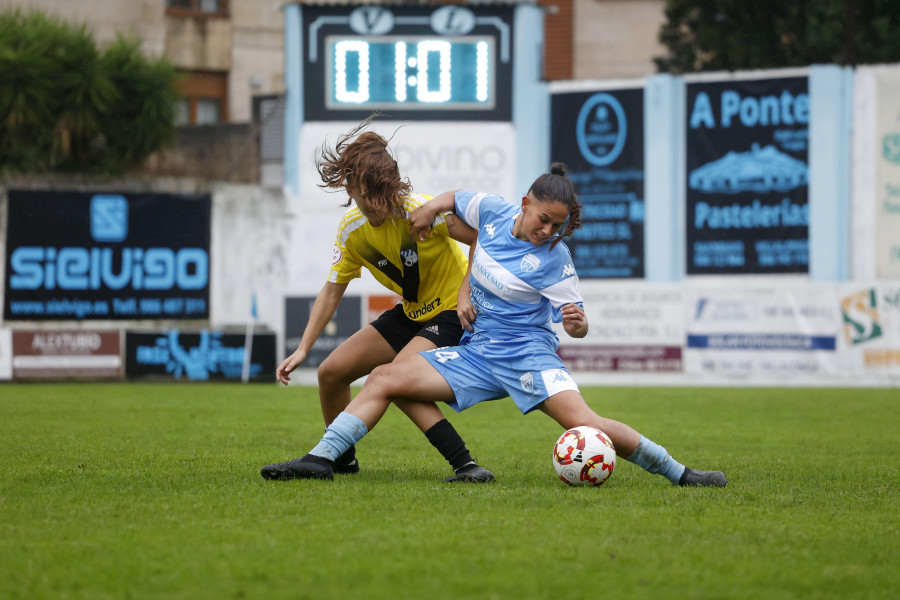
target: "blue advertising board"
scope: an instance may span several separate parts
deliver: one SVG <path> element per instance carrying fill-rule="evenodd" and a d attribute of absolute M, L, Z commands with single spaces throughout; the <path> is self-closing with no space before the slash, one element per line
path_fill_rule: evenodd
<path fill-rule="evenodd" d="M 807 273 L 809 268 L 808 145 L 809 106 L 807 77 L 793 77 L 752 80 L 735 80 L 687 84 L 686 180 L 686 215 L 687 271 L 688 275 Z"/>
<path fill-rule="evenodd" d="M 4 316 L 5 320 L 80 320 L 207 319 L 209 315 L 209 292 L 211 221 L 211 200 L 209 195 L 191 195 L 128 193 L 97 193 L 11 190 L 8 194 Z"/>
<path fill-rule="evenodd" d="M 198 381 L 217 380 L 241 380 L 246 356 L 246 335 L 204 330 L 197 332 L 184 332 L 174 329 L 166 331 L 150 332 L 126 331 L 125 356 L 125 375 L 129 378 L 139 378 L 143 377 Z M 274 333 L 256 333 L 252 338 L 248 374 L 251 381 L 274 382 L 276 340 Z"/>
<path fill-rule="evenodd" d="M 551 101 L 551 160 L 567 163 L 569 176 L 575 185 L 582 205 L 581 226 L 566 242 L 572 252 L 575 267 L 581 278 L 642 278 L 644 274 L 644 178 L 643 89 L 622 89 L 599 92 L 566 92 L 553 94 Z"/>
<path fill-rule="evenodd" d="M 344 296 L 331 319 L 307 354 L 303 367 L 308 368 L 317 368 L 330 354 L 337 347 L 362 328 L 362 298 L 358 296 Z M 285 357 L 289 356 L 297 349 L 309 320 L 316 297 L 309 296 L 305 297 L 285 297 L 285 334 L 283 352 Z"/>

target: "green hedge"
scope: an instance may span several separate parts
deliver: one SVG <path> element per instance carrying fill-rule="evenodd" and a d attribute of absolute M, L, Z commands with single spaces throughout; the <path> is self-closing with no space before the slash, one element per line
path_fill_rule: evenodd
<path fill-rule="evenodd" d="M 173 65 L 163 58 L 150 59 L 142 55 L 139 39 L 121 35 L 106 48 L 99 49 L 86 25 L 74 25 L 34 12 L 25 14 L 18 10 L 6 10 L 0 15 L 0 172 L 53 172 L 120 173 L 140 163 L 146 156 L 170 143 L 174 135 L 176 70 Z"/>

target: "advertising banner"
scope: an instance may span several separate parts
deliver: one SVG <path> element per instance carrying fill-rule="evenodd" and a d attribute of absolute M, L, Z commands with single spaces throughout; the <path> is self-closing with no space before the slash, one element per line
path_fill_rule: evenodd
<path fill-rule="evenodd" d="M 581 226 L 566 242 L 572 252 L 575 267 L 581 278 L 642 278 L 644 274 L 644 154 L 643 131 L 643 89 L 623 89 L 606 91 L 554 93 L 551 98 L 551 160 L 567 163 L 569 176 L 575 185 L 582 205 Z"/>
<path fill-rule="evenodd" d="M 875 218 L 875 271 L 877 279 L 900 279 L 900 69 L 877 70 L 877 98 L 876 139 L 880 145 L 880 151 L 876 155 L 876 180 L 875 191 L 876 195 Z"/>
<path fill-rule="evenodd" d="M 166 331 L 144 332 L 126 331 L 125 368 L 127 378 L 139 378 L 143 377 L 198 381 L 217 380 L 241 380 L 246 353 L 245 346 L 246 336 L 242 334 L 228 334 L 216 331 L 183 332 L 175 329 Z M 274 333 L 256 333 L 253 338 L 249 369 L 249 379 L 253 381 L 274 382 L 276 337 Z"/>
<path fill-rule="evenodd" d="M 515 203 L 528 190 L 516 190 L 514 179 L 516 161 L 515 150 L 516 131 L 509 123 L 408 123 L 382 122 L 378 121 L 369 128 L 390 140 L 389 147 L 397 161 L 402 176 L 409 179 L 415 192 L 432 196 L 458 188 L 497 193 Z M 301 179 L 304 183 L 303 196 L 337 217 L 327 229 L 328 236 L 333 238 L 342 211 L 334 212 L 336 206 L 346 201 L 347 197 L 324 192 L 315 185 L 322 181 L 312 159 L 301 162 Z M 301 134 L 301 145 L 303 156 L 312 156 L 326 143 L 333 145 L 340 133 L 352 129 L 356 123 L 323 123 L 309 122 L 304 124 Z"/>
<path fill-rule="evenodd" d="M 9 380 L 12 378 L 12 333 L 9 329 L 0 328 L 0 381 Z"/>
<path fill-rule="evenodd" d="M 841 320 L 835 289 L 832 285 L 793 286 L 752 289 L 695 289 L 687 292 L 686 312 L 687 332 L 685 355 L 685 370 L 689 375 L 744 379 L 770 382 L 838 375 L 842 369 L 837 350 L 837 338 Z"/>
<path fill-rule="evenodd" d="M 211 199 L 209 195 L 125 194 L 11 190 L 8 194 L 9 206 L 6 247 L 4 319 L 9 320 L 75 320 L 206 319 L 209 315 L 209 264 Z"/>
<path fill-rule="evenodd" d="M 120 331 L 67 330 L 39 330 L 29 331 L 15 330 L 13 334 L 13 377 L 18 378 L 40 379 L 61 378 L 122 378 Z"/>
<path fill-rule="evenodd" d="M 563 332 L 561 325 L 556 325 L 560 339 L 558 354 L 572 371 L 617 372 L 682 372 L 682 348 L 684 337 L 684 309 L 682 292 L 677 286 L 659 285 L 644 286 L 609 284 L 601 289 L 583 290 L 584 306 L 590 328 L 587 337 L 579 339 L 572 338 Z"/>
<path fill-rule="evenodd" d="M 686 216 L 687 271 L 688 275 L 807 273 L 809 264 L 808 148 L 809 97 L 807 77 L 689 83 L 687 87 L 686 161 L 687 165 Z"/>
<path fill-rule="evenodd" d="M 398 294 L 384 295 L 369 295 L 367 298 L 367 308 L 365 324 L 370 323 L 379 317 L 384 312 L 391 309 L 403 300 Z"/>
<path fill-rule="evenodd" d="M 840 337 L 840 347 L 844 350 L 846 370 L 855 375 L 869 375 L 873 377 L 888 375 L 896 377 L 900 374 L 900 284 L 882 283 L 872 285 L 852 284 L 842 284 L 839 291 L 839 301 L 843 328 Z"/>
<path fill-rule="evenodd" d="M 362 328 L 362 298 L 358 296 L 343 296 L 335 314 L 309 352 L 302 368 L 317 368 L 334 349 Z M 285 302 L 285 345 L 283 349 L 283 357 L 291 355 L 298 347 L 315 301 L 315 297 L 286 297 Z"/>

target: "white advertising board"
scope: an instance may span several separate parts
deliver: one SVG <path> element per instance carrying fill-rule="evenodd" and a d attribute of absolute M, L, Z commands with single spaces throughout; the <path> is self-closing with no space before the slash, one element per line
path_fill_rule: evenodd
<path fill-rule="evenodd" d="M 0 380 L 10 380 L 12 377 L 12 357 L 13 353 L 12 342 L 12 331 L 4 328 L 0 328 Z"/>
<path fill-rule="evenodd" d="M 576 339 L 568 336 L 559 324 L 556 327 L 560 341 L 559 355 L 572 371 L 596 372 L 669 373 L 682 371 L 682 347 L 684 338 L 683 293 L 679 287 L 668 285 L 653 285 L 606 283 L 596 285 L 582 280 L 581 291 L 590 330 L 585 338 Z"/>
<path fill-rule="evenodd" d="M 694 289 L 687 292 L 686 313 L 685 370 L 688 375 L 699 378 L 738 379 L 774 383 L 791 380 L 814 380 L 820 376 L 835 377 L 840 371 L 837 343 L 841 319 L 834 285 L 768 286 L 764 288 L 720 288 Z"/>
<path fill-rule="evenodd" d="M 844 359 L 844 366 L 848 374 L 860 377 L 865 381 L 874 382 L 888 378 L 900 377 L 900 284 L 880 282 L 871 285 L 859 284 L 842 284 L 839 289 L 842 330 L 838 340 Z"/>
<path fill-rule="evenodd" d="M 900 68 L 877 70 L 877 113 L 875 143 L 880 150 L 876 158 L 875 209 L 875 253 L 876 275 L 877 279 L 900 279 L 900 117 Z"/>

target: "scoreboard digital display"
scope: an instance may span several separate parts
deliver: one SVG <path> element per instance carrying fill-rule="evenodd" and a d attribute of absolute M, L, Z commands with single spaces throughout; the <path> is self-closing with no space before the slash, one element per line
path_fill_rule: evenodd
<path fill-rule="evenodd" d="M 468 8 L 459 6 L 427 7 L 388 7 L 372 5 L 349 7 L 303 5 L 304 45 L 304 104 L 306 120 L 358 120 L 378 111 L 393 117 L 410 120 L 442 120 L 453 119 L 511 121 L 512 53 L 512 12 L 510 7 L 479 7 L 477 14 Z"/>
<path fill-rule="evenodd" d="M 440 38 L 436 37 L 354 37 L 330 36 L 326 39 L 327 55 L 326 106 L 329 110 L 358 109 L 362 106 L 379 109 L 428 110 L 437 108 L 448 109 L 491 110 L 496 104 L 495 62 L 493 38 L 487 37 Z"/>

